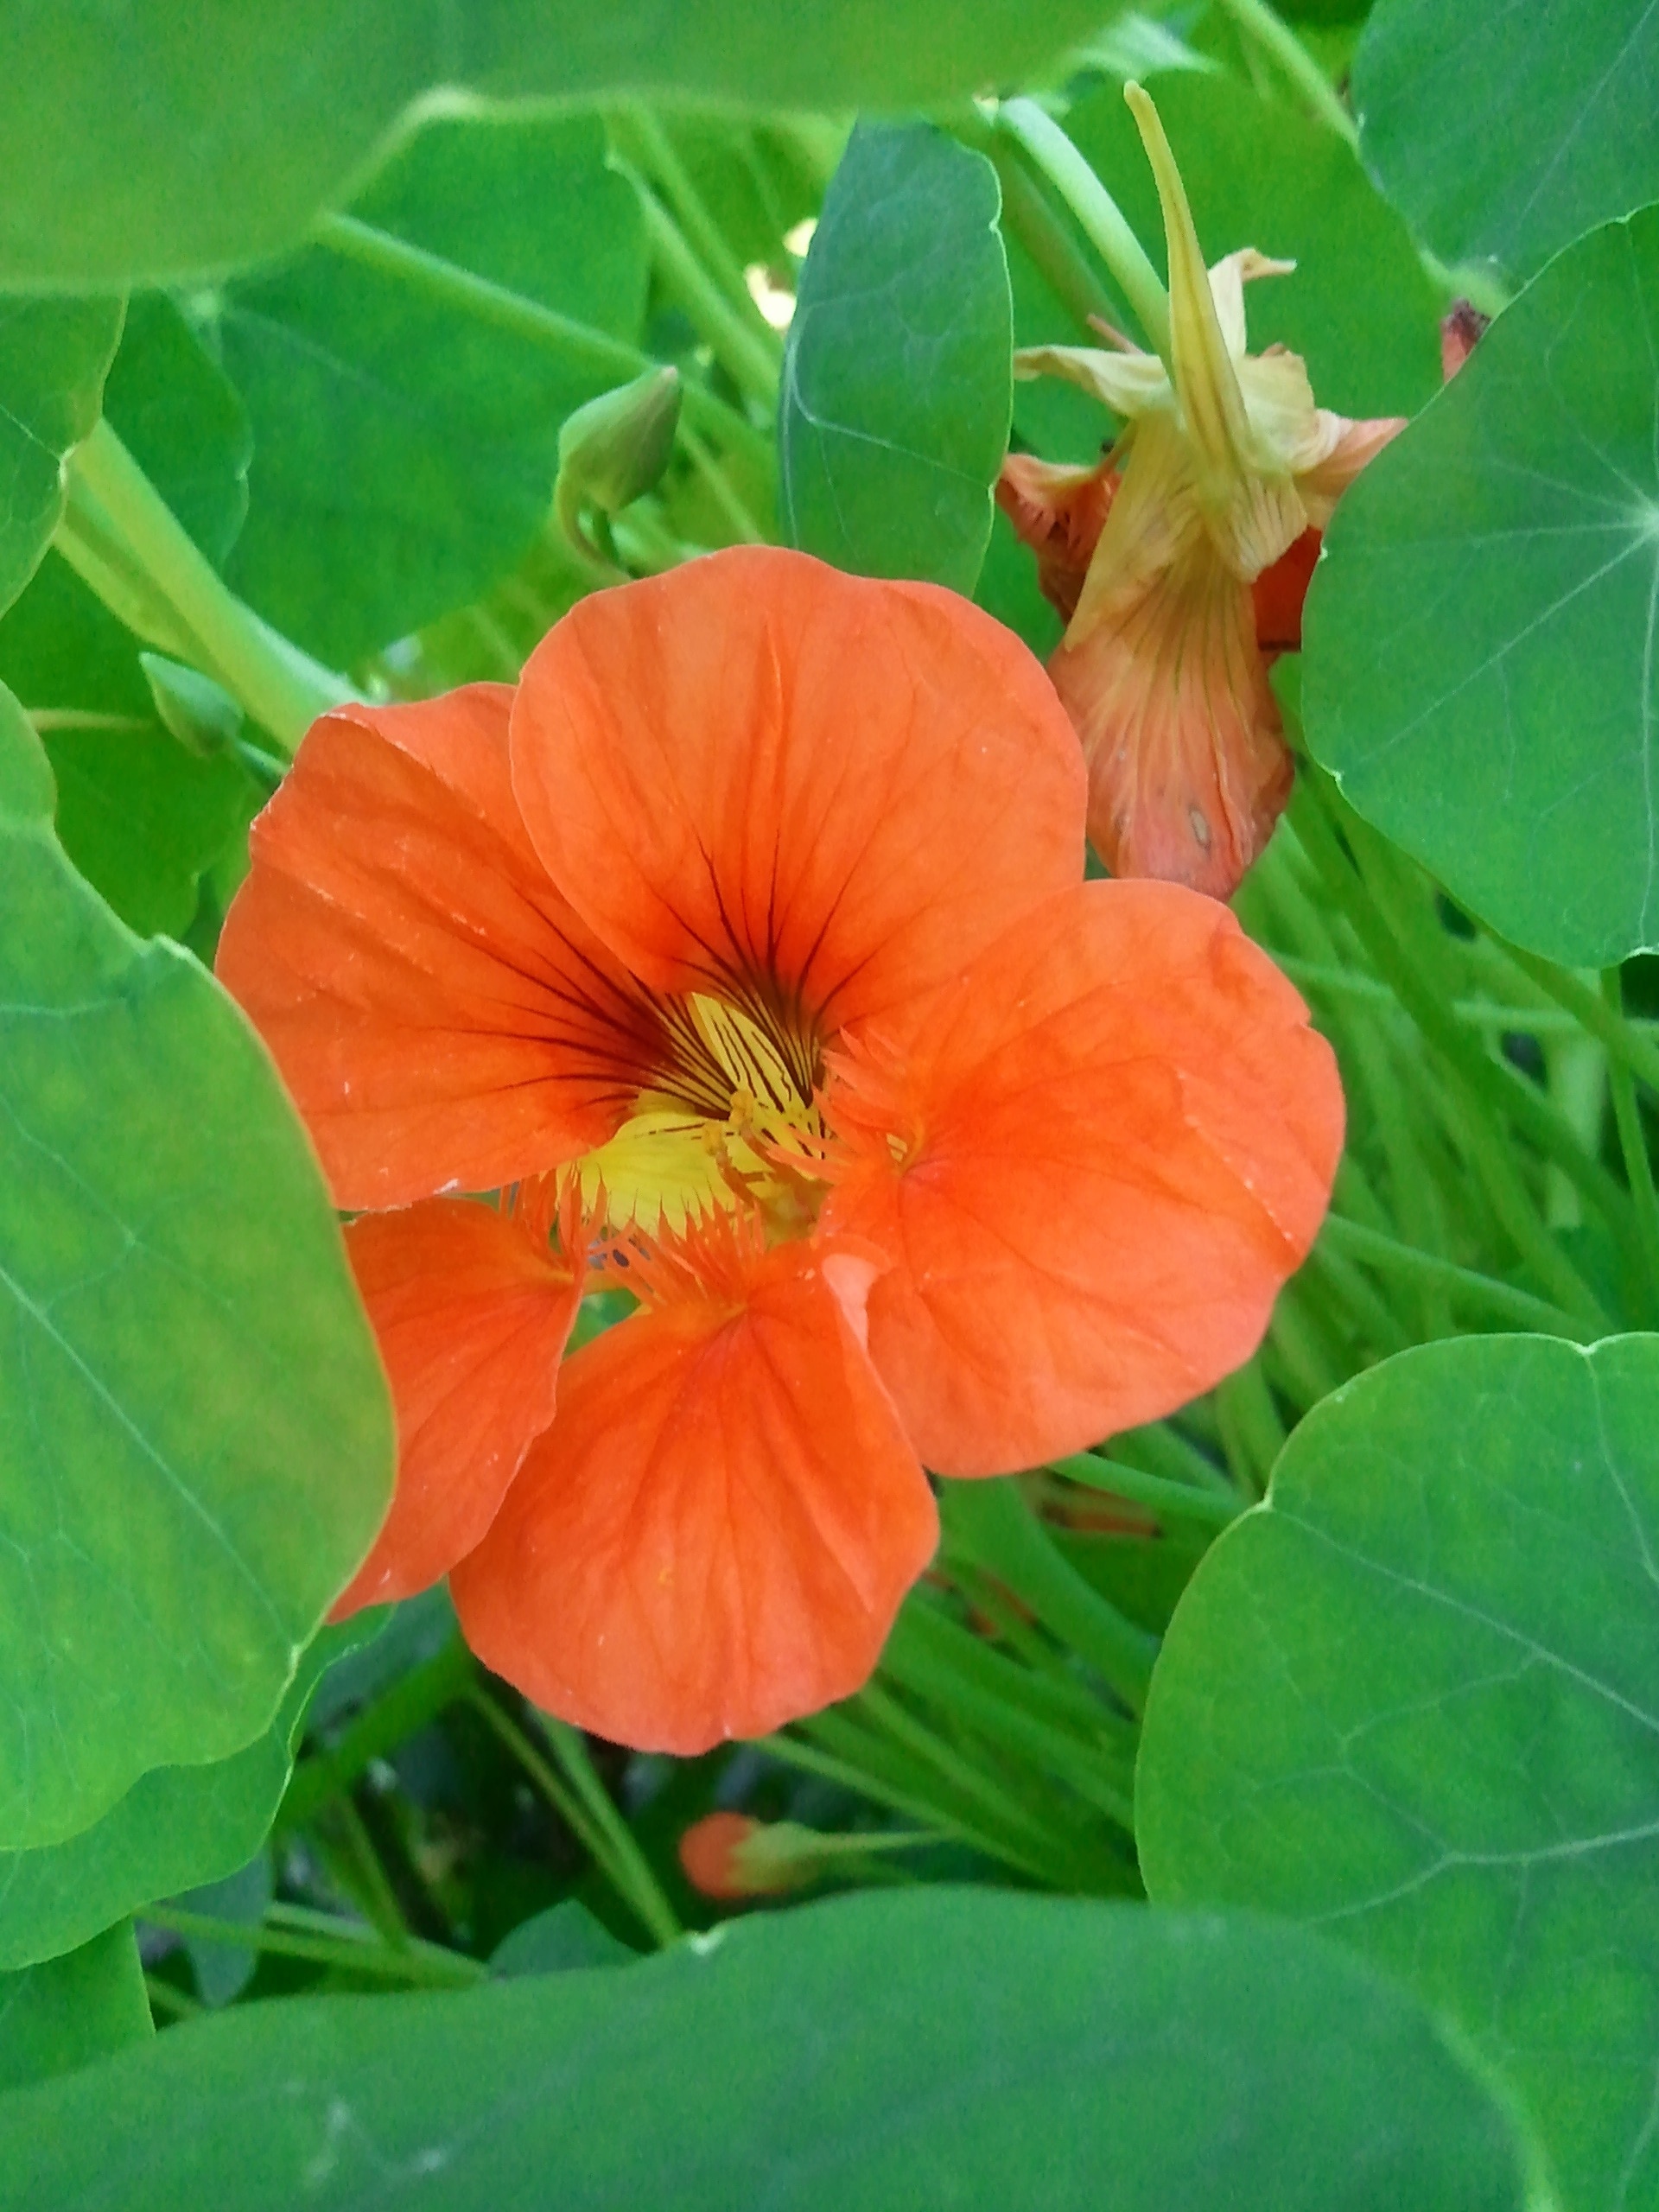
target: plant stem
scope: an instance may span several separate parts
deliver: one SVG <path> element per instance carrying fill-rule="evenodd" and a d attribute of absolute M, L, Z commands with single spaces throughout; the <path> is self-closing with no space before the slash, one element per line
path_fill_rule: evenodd
<path fill-rule="evenodd" d="M 1080 334 L 1091 341 L 1097 336 L 1092 319 L 1110 320 L 1115 304 L 1071 235 L 1036 182 L 1023 159 L 1006 138 L 992 134 L 988 150 L 1001 187 L 1003 227 L 1014 236 L 1073 318 Z"/>
<path fill-rule="evenodd" d="M 65 557 L 125 623 L 166 652 L 178 653 L 218 681 L 290 754 L 311 721 L 351 696 L 350 686 L 276 634 L 232 593 L 179 523 L 107 422 L 102 419 L 69 459 L 66 471 L 67 505 L 55 542 Z"/>
<path fill-rule="evenodd" d="M 925 1604 L 905 1609 L 882 1656 L 881 1675 L 994 1744 L 1005 1757 L 1046 1770 L 1128 1834 L 1133 1834 L 1132 1777 L 1126 1772 L 1116 1787 L 1107 1774 L 1097 1747 L 1039 1715 L 1018 1693 L 1024 1670 L 1000 1658 Z"/>
<path fill-rule="evenodd" d="M 347 259 L 397 276 L 447 305 L 548 348 L 573 357 L 621 384 L 661 365 L 637 347 L 346 214 L 323 216 L 313 234 L 315 243 Z M 741 448 L 766 470 L 773 465 L 772 441 L 742 415 L 689 377 L 683 381 L 683 414 L 711 437 L 734 448 Z"/>
<path fill-rule="evenodd" d="M 480 1684 L 467 1692 L 467 1702 L 533 1782 L 560 1819 L 608 1878 L 611 1874 L 604 1842 L 579 1802 L 528 1737 Z M 626 1887 L 613 1880 L 613 1884 L 626 1899 Z"/>
<path fill-rule="evenodd" d="M 1573 1021 L 1600 1039 L 1611 1057 L 1624 1065 L 1639 1080 L 1659 1091 L 1659 1042 L 1644 1033 L 1648 1025 L 1634 1022 L 1623 1010 L 1622 992 L 1616 997 L 1605 988 L 1599 993 L 1578 976 L 1502 940 L 1491 940 L 1505 960 L 1522 972 L 1555 1001 Z"/>
<path fill-rule="evenodd" d="M 315 1751 L 296 1767 L 277 1813 L 275 1827 L 284 1830 L 303 1826 L 335 1796 L 349 1789 L 373 1760 L 385 1757 L 466 1694 L 476 1677 L 476 1662 L 458 1633 L 434 1656 L 413 1668 L 354 1720 L 333 1746 Z"/>
<path fill-rule="evenodd" d="M 1467 1026 L 1489 1033 L 1548 1036 L 1592 1027 L 1581 1014 L 1563 1006 L 1545 1007 L 1510 1004 L 1483 997 L 1464 997 L 1451 1001 L 1451 1012 Z M 1305 991 L 1356 1000 L 1382 1008 L 1396 1003 L 1387 984 L 1370 973 L 1324 963 L 1274 947 L 1273 957 L 1287 975 Z M 1659 1086 L 1659 1051 L 1642 1032 L 1654 1026 L 1642 1018 L 1623 1017 L 1634 1051 L 1654 1071 L 1649 1079 Z M 1605 1020 L 1605 1014 L 1597 1032 L 1617 1054 L 1619 1047 L 1611 1040 L 1615 1026 Z"/>
<path fill-rule="evenodd" d="M 1218 1409 L 1224 1401 L 1247 1443 L 1263 1486 L 1287 1440 L 1285 1429 L 1259 1365 L 1252 1358 L 1224 1379 L 1214 1393 Z"/>
<path fill-rule="evenodd" d="M 1117 1460 L 1086 1453 L 1051 1461 L 1050 1471 L 1077 1484 L 1145 1506 L 1162 1518 L 1196 1522 L 1216 1529 L 1228 1526 L 1247 1509 L 1243 1499 L 1142 1471 Z"/>
<path fill-rule="evenodd" d="M 1355 928 L 1367 953 L 1427 1039 L 1435 1046 L 1472 1110 L 1464 1116 L 1465 1141 L 1504 1227 L 1560 1304 L 1601 1329 L 1610 1325 L 1599 1301 L 1546 1229 L 1522 1182 L 1505 1139 L 1504 1121 L 1519 1127 L 1583 1186 L 1587 1183 L 1601 1211 L 1609 1211 L 1600 1185 L 1605 1181 L 1621 1204 L 1628 1204 L 1603 1169 L 1588 1161 L 1544 1100 L 1487 1055 L 1459 1027 L 1440 996 L 1402 949 L 1402 916 L 1376 904 L 1376 883 L 1361 879 L 1340 847 L 1315 772 L 1306 769 L 1297 783 L 1296 834 Z M 1620 1227 L 1616 1212 L 1610 1225 Z"/>
<path fill-rule="evenodd" d="M 1628 1062 L 1610 1054 L 1607 1072 L 1617 1128 L 1633 1203 L 1644 1262 L 1643 1286 L 1646 1312 L 1643 1318 L 1650 1326 L 1659 1316 L 1659 1198 L 1656 1197 L 1654 1176 L 1632 1074 Z M 1603 972 L 1602 988 L 1609 1009 L 1619 1021 L 1623 1020 L 1622 977 L 1615 965 Z"/>
<path fill-rule="evenodd" d="M 347 1890 L 384 1940 L 395 1948 L 408 1941 L 410 1933 L 397 1897 L 350 1792 L 341 1792 L 333 1802 L 328 1813 L 344 1833 L 343 1845 L 329 1853 L 331 1872 L 341 1887 Z M 327 1840 L 314 1831 L 313 1840 L 321 1844 Z"/>
<path fill-rule="evenodd" d="M 268 1924 L 231 1922 L 167 1905 L 155 1904 L 144 1907 L 139 1916 L 151 1924 L 179 1935 L 248 1950 L 293 1957 L 374 1976 L 433 1987 L 468 1987 L 486 1978 L 483 1963 L 437 1946 L 413 1940 L 394 1949 L 366 1934 L 360 1937 L 345 1931 L 329 1935 L 288 1929 Z"/>
<path fill-rule="evenodd" d="M 1137 1715 L 1142 1712 L 1158 1643 L 1107 1600 L 1064 1558 L 1011 1480 L 1006 1478 L 950 1483 L 944 1487 L 941 1507 L 948 1545 L 963 1550 L 972 1561 L 993 1573 L 1035 1611 L 1043 1624 L 1082 1656 Z"/>
<path fill-rule="evenodd" d="M 1040 1859 L 963 1813 L 885 1770 L 886 1757 L 865 1741 L 864 1733 L 843 1712 L 830 1711 L 798 1726 L 822 1741 L 807 1740 L 801 1735 L 778 1734 L 758 1739 L 755 1747 L 800 1770 L 846 1788 L 910 1817 L 924 1819 L 948 1836 L 1039 1883 L 1048 1885 L 1052 1878 Z"/>
<path fill-rule="evenodd" d="M 480 1684 L 471 1692 L 467 1701 L 524 1770 L 652 1940 L 660 1945 L 673 1942 L 683 1931 L 646 1867 L 642 1883 L 632 1855 L 617 1851 L 609 1828 L 594 1817 L 583 1793 L 578 1793 L 558 1775 L 526 1733 L 504 1712 L 493 1695 Z"/>
<path fill-rule="evenodd" d="M 734 542 L 747 543 L 766 543 L 765 532 L 697 432 L 688 425 L 682 425 L 678 434 L 682 445 L 731 529 Z"/>
<path fill-rule="evenodd" d="M 1220 4 L 1234 22 L 1243 36 L 1268 56 L 1304 97 L 1312 113 L 1354 149 L 1358 146 L 1358 128 L 1332 86 L 1292 29 L 1262 0 L 1220 0 Z"/>
<path fill-rule="evenodd" d="M 769 415 L 777 405 L 779 360 L 776 348 L 761 341 L 732 308 L 721 289 L 688 245 L 673 219 L 642 177 L 629 170 L 639 198 L 652 252 L 665 285 L 677 298 L 703 339 L 746 396 Z"/>
<path fill-rule="evenodd" d="M 1157 271 L 1112 196 L 1062 129 L 1033 102 L 1022 97 L 1000 104 L 995 121 L 1053 186 L 1077 218 L 1121 289 L 1153 349 L 1169 369 L 1171 363 L 1171 330 L 1169 297 Z"/>
<path fill-rule="evenodd" d="M 594 1769 L 582 1733 L 563 1719 L 537 1710 L 537 1719 L 572 1786 L 582 1798 L 594 1821 L 607 1841 L 609 1859 L 626 1882 L 625 1891 L 654 1941 L 664 1947 L 678 1940 L 683 1930 L 633 1835 Z"/>
<path fill-rule="evenodd" d="M 143 1980 L 153 2015 L 158 2010 L 174 2019 L 189 2018 L 202 2014 L 207 2009 L 199 2000 L 156 1974 L 146 1973 Z"/>
<path fill-rule="evenodd" d="M 632 102 L 608 117 L 613 142 L 619 142 L 623 154 L 659 188 L 673 211 L 688 244 L 719 284 L 728 302 L 772 365 L 774 381 L 782 349 L 779 334 L 766 321 L 748 288 L 746 273 L 657 117 L 643 105 Z"/>
<path fill-rule="evenodd" d="M 1456 1301 L 1524 1329 L 1567 1337 L 1574 1341 L 1589 1342 L 1602 1331 L 1571 1313 L 1510 1285 L 1395 1240 L 1334 1212 L 1327 1217 L 1319 1236 L 1354 1260 L 1403 1280 L 1434 1282 Z"/>
<path fill-rule="evenodd" d="M 1162 1475 L 1174 1482 L 1205 1486 L 1230 1501 L 1236 1497 L 1234 1488 L 1222 1470 L 1166 1421 L 1124 1433 L 1112 1440 L 1116 1459 L 1130 1466 L 1143 1465 L 1148 1471 Z"/>
<path fill-rule="evenodd" d="M 971 1759 L 912 1713 L 902 1702 L 874 1681 L 860 1692 L 857 1702 L 861 1715 L 910 1758 L 930 1769 L 969 1803 L 992 1816 L 1012 1839 L 1027 1839 L 1028 1865 L 1050 1885 L 1065 1888 L 1084 1885 L 1084 1878 L 1068 1836 L 1052 1834 L 1032 1813 L 1024 1789 L 1017 1797 L 981 1754 Z"/>

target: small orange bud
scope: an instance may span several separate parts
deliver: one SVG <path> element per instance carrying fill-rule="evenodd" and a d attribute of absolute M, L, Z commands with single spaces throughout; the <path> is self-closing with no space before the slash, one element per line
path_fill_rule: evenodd
<path fill-rule="evenodd" d="M 722 1811 L 710 1814 L 687 1828 L 679 1840 L 678 1855 L 688 1881 L 703 1896 L 723 1900 L 785 1892 L 812 1878 L 817 1871 L 810 1851 L 803 1855 L 795 1840 L 807 1834 L 789 1823 L 766 1824 L 745 1815 Z"/>

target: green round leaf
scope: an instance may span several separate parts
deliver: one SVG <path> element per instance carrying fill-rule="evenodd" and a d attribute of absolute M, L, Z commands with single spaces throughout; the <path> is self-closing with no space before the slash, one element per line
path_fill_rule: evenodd
<path fill-rule="evenodd" d="M 207 760 L 189 752 L 162 726 L 140 664 L 138 643 L 61 558 L 46 560 L 16 604 L 0 620 L 0 680 L 42 719 L 42 741 L 57 784 L 56 833 L 72 862 L 130 928 L 141 934 L 183 935 L 198 911 L 200 877 L 245 830 L 262 796 L 246 770 L 227 752 Z"/>
<path fill-rule="evenodd" d="M 1001 195 L 991 164 L 930 126 L 860 124 L 831 183 L 800 279 L 785 358 L 780 415 L 781 506 L 790 542 L 842 568 L 879 576 L 920 578 L 971 593 L 990 537 L 994 484 L 1007 447 L 1012 388 L 1012 319 L 1007 266 L 996 224 Z"/>
<path fill-rule="evenodd" d="M 388 1395 L 315 1158 L 263 1051 L 233 1005 L 193 960 L 164 944 L 140 944 L 70 869 L 51 831 L 52 780 L 41 749 L 9 694 L 0 694 L 0 1843 L 16 1849 L 56 1842 L 91 1825 L 150 1767 L 226 1758 L 268 1726 L 319 1618 L 366 1549 L 389 1497 L 392 1446 Z"/>
<path fill-rule="evenodd" d="M 119 300 L 44 300 L 10 301 L 0 311 L 0 481 L 7 487 L 0 518 L 0 612 L 15 601 L 37 568 L 64 512 L 62 465 L 68 453 L 87 435 L 99 418 L 101 394 L 123 325 Z"/>
<path fill-rule="evenodd" d="M 1648 0 L 1574 0 L 1566 8 L 1517 1 L 1496 8 L 1448 5 L 1446 0 L 1377 0 L 1354 59 L 1353 96 L 1366 163 L 1424 242 L 1452 264 L 1488 261 L 1517 282 L 1588 228 L 1659 197 L 1659 16 Z"/>
<path fill-rule="evenodd" d="M 132 2044 L 149 2042 L 154 2028 L 132 1925 L 124 1921 L 65 1956 L 21 1972 L 0 1974 L 0 2092 L 73 2071 Z"/>
<path fill-rule="evenodd" d="M 1367 467 L 1338 507 L 1306 611 L 1303 699 L 1307 741 L 1357 811 L 1433 869 L 1454 896 L 1503 934 L 1566 965 L 1605 965 L 1659 943 L 1659 447 L 1655 441 L 1655 360 L 1659 358 L 1659 209 L 1596 231 L 1555 260 L 1494 324 L 1442 395 Z"/>
<path fill-rule="evenodd" d="M 620 380 L 612 364 L 480 318 L 402 271 L 367 265 L 319 246 L 271 273 L 197 297 L 193 308 L 250 410 L 256 446 L 250 516 L 226 570 L 232 586 L 280 630 L 332 664 L 346 664 L 474 597 L 524 556 L 549 517 L 563 417 Z M 607 165 L 604 130 L 588 118 L 442 118 L 416 132 L 353 209 L 357 219 L 614 339 L 637 340 L 644 315 L 647 273 L 643 219 L 634 188 Z"/>
<path fill-rule="evenodd" d="M 938 1890 L 857 1897 L 734 1923 L 639 1965 L 525 1976 L 454 1996 L 296 2000 L 244 2009 L 161 2037 L 151 2051 L 0 2102 L 0 2164 L 33 2212 L 176 2212 L 181 2204 L 234 2203 L 238 2212 L 339 2211 L 394 2199 L 449 2212 L 550 2202 L 567 2212 L 673 2204 L 674 2211 L 870 2212 L 947 2205 L 974 2212 L 1209 2212 L 1223 2202 L 1290 2212 L 1401 2212 L 1407 2207 L 1516 2212 L 1528 2202 L 1523 2155 L 1505 2117 L 1410 2000 L 1313 1936 L 1237 1916 L 1158 1915 L 1141 1907 Z"/>
<path fill-rule="evenodd" d="M 820 0 L 781 19 L 774 0 L 548 0 L 536 7 L 410 8 L 405 0 L 270 0 L 245 8 L 215 0 L 126 0 L 126 5 L 10 9 L 0 22 L 0 285 L 110 288 L 216 274 L 297 245 L 325 204 L 338 204 L 411 102 L 430 91 L 538 99 L 656 92 L 761 107 L 844 111 L 863 105 L 899 111 L 1009 82 L 1097 27 L 1102 0 Z"/>
<path fill-rule="evenodd" d="M 68 1951 L 110 1923 L 157 1899 L 221 1880 L 245 1865 L 266 1836 L 291 1773 L 295 1745 L 309 1697 L 323 1669 L 335 1656 L 360 1643 L 359 1616 L 350 1624 L 327 1628 L 313 1641 L 268 1727 L 245 1748 L 226 1758 L 200 1764 L 159 1767 L 143 1775 L 100 1820 L 66 1840 L 29 1850 L 0 1852 L 0 1972 L 14 1970 Z"/>
<path fill-rule="evenodd" d="M 1440 1343 L 1401 1354 L 1324 1402 L 1297 1430 L 1277 1463 L 1268 1501 L 1219 1539 L 1178 1608 L 1154 1680 L 1137 1779 L 1137 1836 L 1149 1892 L 1167 1903 L 1250 1903 L 1307 1920 L 1368 1954 L 1455 2018 L 1527 2098 L 1571 2207 L 1659 2203 L 1659 2144 L 1652 2122 L 1659 1998 L 1659 1337 L 1614 1338 L 1589 1351 L 1550 1338 L 1509 1337 Z"/>

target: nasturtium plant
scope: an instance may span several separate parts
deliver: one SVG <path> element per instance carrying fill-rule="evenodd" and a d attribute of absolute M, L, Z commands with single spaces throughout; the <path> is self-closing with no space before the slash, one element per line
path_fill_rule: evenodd
<path fill-rule="evenodd" d="M 0 12 L 0 2135 L 1 2196 L 38 2208 L 626 2202 L 1657 2212 L 1653 1568 L 1659 1395 L 1659 972 L 1653 766 L 1659 563 L 1659 41 L 1643 0 L 1473 10 L 1446 1 L 609 0 L 411 10 L 381 0 L 80 0 Z"/>
<path fill-rule="evenodd" d="M 1289 1914 L 1363 1951 L 1451 2017 L 1520 2089 L 1537 2119 L 1568 2206 L 1648 2202 L 1659 2181 L 1649 2117 L 1659 2028 L 1659 1752 L 1655 1744 L 1659 1460 L 1650 1418 L 1659 1382 L 1659 1337 L 1625 1336 L 1586 1350 L 1545 1338 L 1465 1339 L 1401 1354 L 1317 1410 L 1285 1448 L 1266 1501 L 1211 1551 L 1177 1611 L 1154 1681 L 1137 1780 L 1137 1838 L 1151 1895 L 1171 1903 L 1245 1904 Z M 1224 1653 L 1230 1690 L 1217 1699 L 1215 1670 Z"/>
<path fill-rule="evenodd" d="M 1432 868 L 1453 895 L 1505 937 L 1567 966 L 1604 965 L 1659 944 L 1659 861 L 1656 858 L 1659 674 L 1654 650 L 1659 591 L 1659 446 L 1656 446 L 1656 348 L 1659 348 L 1659 212 L 1650 210 L 1593 232 L 1560 254 L 1504 312 L 1448 387 L 1376 463 L 1343 504 L 1310 599 L 1303 704 L 1308 742 L 1357 811 Z"/>
<path fill-rule="evenodd" d="M 385 1498 L 389 1420 L 316 1169 L 261 1050 L 225 996 L 177 947 L 136 940 L 73 872 L 53 836 L 51 772 L 15 701 L 0 696 L 0 1273 L 7 1318 L 0 1374 L 6 1457 L 0 1658 L 8 1692 L 0 1737 L 0 1845 L 19 1851 L 61 1842 L 101 1817 L 149 1768 L 228 1756 L 254 1740 L 276 1712 L 303 1643 L 372 1534 Z"/>

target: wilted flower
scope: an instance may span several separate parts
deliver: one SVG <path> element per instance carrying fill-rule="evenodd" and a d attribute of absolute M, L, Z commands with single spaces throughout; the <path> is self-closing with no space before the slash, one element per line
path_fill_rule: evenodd
<path fill-rule="evenodd" d="M 1333 1059 L 1294 991 L 1223 909 L 1169 885 L 1082 883 L 1083 764 L 1052 690 L 1017 640 L 951 593 L 847 577 L 798 554 L 744 548 L 583 601 L 542 642 L 516 691 L 486 684 L 416 707 L 346 706 L 315 725 L 252 837 L 251 871 L 227 918 L 218 967 L 274 1051 L 350 1223 L 346 1243 L 391 1374 L 402 1450 L 396 1503 L 346 1605 L 406 1593 L 449 1570 L 459 1618 L 480 1656 L 543 1707 L 615 1739 L 683 1752 L 766 1730 L 854 1690 L 870 1673 L 899 1601 L 932 1555 L 938 1520 L 924 1465 L 963 1477 L 1016 1470 L 1173 1408 L 1246 1358 L 1322 1217 L 1342 1136 Z M 584 1285 L 626 1285 L 639 1309 L 560 1363 Z"/>
<path fill-rule="evenodd" d="M 1205 270 L 1184 188 L 1151 99 L 1135 86 L 1127 90 L 1157 181 L 1169 251 L 1170 365 L 1112 333 L 1113 351 L 1045 346 L 1015 355 L 1017 373 L 1060 375 L 1095 395 L 1125 426 L 1098 469 L 1058 474 L 1016 456 L 1005 465 L 1001 504 L 1038 554 L 1044 587 L 1069 622 L 1049 671 L 1082 743 L 1090 772 L 1090 839 L 1115 875 L 1163 877 L 1225 898 L 1264 846 L 1291 788 L 1292 765 L 1267 677 L 1267 655 L 1299 642 L 1300 600 L 1323 529 L 1343 488 L 1401 423 L 1349 421 L 1316 406 L 1301 359 L 1276 345 L 1260 356 L 1247 352 L 1243 284 L 1291 268 L 1246 248 Z"/>

